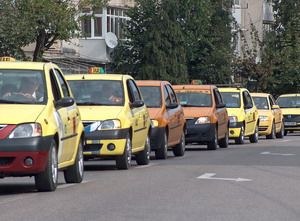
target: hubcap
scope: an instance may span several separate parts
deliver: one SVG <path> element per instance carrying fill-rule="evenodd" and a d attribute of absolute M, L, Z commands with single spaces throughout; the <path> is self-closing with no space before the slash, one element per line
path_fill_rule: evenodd
<path fill-rule="evenodd" d="M 147 159 L 150 160 L 150 152 L 151 150 L 150 145 L 150 141 L 149 136 L 147 136 L 146 141 L 147 155 Z"/>
<path fill-rule="evenodd" d="M 82 148 L 81 143 L 78 150 L 79 157 L 78 161 L 78 165 L 80 176 L 84 175 L 83 174 L 84 167 L 84 163 L 82 151 Z"/>
<path fill-rule="evenodd" d="M 128 164 L 131 164 L 131 157 L 132 159 L 131 150 L 131 145 L 130 141 L 131 143 L 130 139 L 127 139 L 126 147 L 127 155 L 127 160 Z"/>
<path fill-rule="evenodd" d="M 241 131 L 241 139 L 244 140 L 244 128 L 242 126 Z"/>
<path fill-rule="evenodd" d="M 56 149 L 57 148 L 53 147 L 52 154 L 51 153 L 52 163 L 51 167 L 52 173 L 52 178 L 54 183 L 56 183 L 58 172 L 57 164 Z"/>

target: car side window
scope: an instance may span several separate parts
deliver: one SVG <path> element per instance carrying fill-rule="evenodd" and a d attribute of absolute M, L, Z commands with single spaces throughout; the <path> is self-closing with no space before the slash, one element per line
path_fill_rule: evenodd
<path fill-rule="evenodd" d="M 169 86 L 171 85 L 166 85 L 167 89 L 169 93 L 173 103 L 177 103 L 177 101 L 175 93 L 171 87 Z"/>
<path fill-rule="evenodd" d="M 217 106 L 218 104 L 222 104 L 223 102 L 222 96 L 221 95 L 219 91 L 217 90 L 219 89 L 214 89 L 214 94 Z"/>
<path fill-rule="evenodd" d="M 69 97 L 70 95 L 70 93 L 66 82 L 62 76 L 61 72 L 57 69 L 55 69 L 55 73 L 59 81 L 60 85 L 62 89 L 63 95 L 65 97 Z"/>
<path fill-rule="evenodd" d="M 59 85 L 55 77 L 53 70 L 50 71 L 51 86 L 54 99 L 56 101 L 60 100 L 62 96 L 59 88 Z"/>
<path fill-rule="evenodd" d="M 168 105 L 171 103 L 171 100 L 167 89 L 165 85 L 164 87 L 164 94 L 165 104 Z"/>
<path fill-rule="evenodd" d="M 131 103 L 135 101 L 142 100 L 141 97 L 140 93 L 136 85 L 132 80 L 128 80 L 127 83 L 127 84 L 129 91 L 129 98 Z"/>
<path fill-rule="evenodd" d="M 246 91 L 243 92 L 244 105 L 246 105 L 251 104 L 249 105 L 253 106 L 253 104 L 250 94 Z"/>
<path fill-rule="evenodd" d="M 272 96 L 269 96 L 270 104 L 271 108 L 273 105 L 276 105 L 276 103 Z"/>

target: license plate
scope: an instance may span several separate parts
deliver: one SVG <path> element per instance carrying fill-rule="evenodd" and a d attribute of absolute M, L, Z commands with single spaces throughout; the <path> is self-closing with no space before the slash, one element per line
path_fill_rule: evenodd
<path fill-rule="evenodd" d="M 285 122 L 285 126 L 296 126 L 298 124 L 295 122 Z"/>

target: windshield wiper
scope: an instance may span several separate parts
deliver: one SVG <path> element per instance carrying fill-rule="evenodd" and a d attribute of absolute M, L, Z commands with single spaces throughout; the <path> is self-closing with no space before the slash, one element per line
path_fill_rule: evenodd
<path fill-rule="evenodd" d="M 28 104 L 28 102 L 23 102 L 10 100 L 6 100 L 0 99 L 0 103 L 9 104 Z"/>
<path fill-rule="evenodd" d="M 108 104 L 104 104 L 92 102 L 78 102 L 77 105 L 88 106 L 98 106 L 99 104 L 99 106 L 103 105 L 107 105 Z"/>

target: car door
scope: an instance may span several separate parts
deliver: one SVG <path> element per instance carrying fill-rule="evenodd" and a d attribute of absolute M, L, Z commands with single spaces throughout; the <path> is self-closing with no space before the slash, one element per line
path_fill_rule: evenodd
<path fill-rule="evenodd" d="M 69 135 L 70 135 L 68 130 L 69 124 L 69 115 L 67 109 L 68 108 L 62 107 L 63 108 L 56 107 L 54 113 L 55 118 L 58 130 L 59 137 L 58 146 L 58 163 L 62 163 L 66 161 L 67 161 L 70 144 L 70 140 L 68 139 Z M 51 86 L 54 99 L 54 102 L 57 102 L 63 97 L 61 87 L 60 89 L 60 84 L 53 69 L 51 69 L 50 72 Z"/>
<path fill-rule="evenodd" d="M 132 148 L 133 150 L 141 147 L 145 144 L 147 133 L 148 133 L 147 128 L 147 119 L 149 118 L 147 109 L 146 108 L 144 104 L 143 106 L 139 107 L 131 107 L 131 111 L 133 118 L 133 123 L 132 128 L 133 126 L 132 144 Z M 130 78 L 127 82 L 128 91 L 130 103 L 134 103 L 136 101 L 140 101 L 142 100 L 140 92 L 134 81 Z"/>
<path fill-rule="evenodd" d="M 254 132 L 256 124 L 256 119 L 257 111 L 254 104 L 252 99 L 248 91 L 243 91 L 242 93 L 243 97 L 244 107 L 246 127 L 245 130 L 245 134 L 251 134 Z"/>
<path fill-rule="evenodd" d="M 68 137 L 67 138 L 69 143 L 69 147 L 67 152 L 67 160 L 71 160 L 74 155 L 74 150 L 77 150 L 76 146 L 78 133 L 78 126 L 80 122 L 79 113 L 79 111 L 75 103 L 72 106 L 66 107 L 67 115 L 68 115 L 67 132 Z M 69 89 L 68 85 L 63 76 L 60 70 L 56 69 L 54 69 L 54 71 L 59 82 L 63 97 L 71 97 L 70 89 Z"/>
<path fill-rule="evenodd" d="M 216 114 L 218 121 L 218 137 L 219 139 L 224 137 L 227 131 L 227 118 L 228 118 L 227 114 L 227 110 L 225 106 L 223 107 L 217 107 L 220 105 L 224 104 L 222 97 L 220 93 L 217 88 L 214 88 L 213 91 L 215 100 L 216 110 Z"/>
<path fill-rule="evenodd" d="M 275 119 L 275 123 L 276 131 L 278 131 L 279 130 L 281 126 L 282 114 L 280 109 L 278 105 L 278 108 L 271 108 L 275 105 L 277 105 L 273 97 L 271 96 L 273 95 L 269 95 L 270 107 L 273 113 L 274 119 Z"/>
<path fill-rule="evenodd" d="M 181 139 L 182 129 L 182 124 L 181 126 L 182 118 L 184 117 L 182 112 L 180 111 L 180 107 L 175 93 L 171 86 L 169 84 L 165 85 L 165 86 L 169 94 L 171 103 L 176 106 L 177 104 L 177 107 L 173 108 L 168 108 L 169 122 L 169 132 L 170 130 L 169 137 L 169 142 L 172 146 L 173 143 L 179 143 L 177 142 Z"/>

